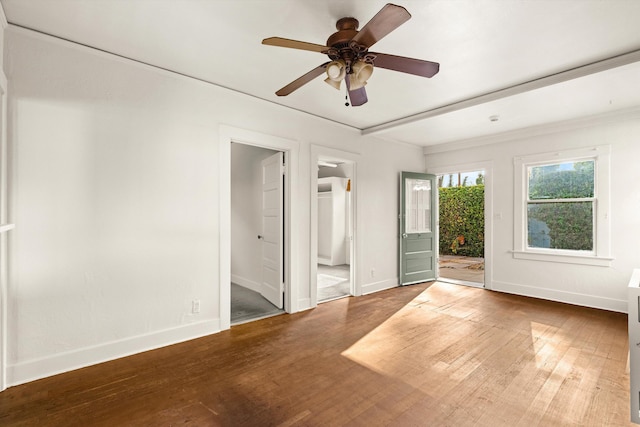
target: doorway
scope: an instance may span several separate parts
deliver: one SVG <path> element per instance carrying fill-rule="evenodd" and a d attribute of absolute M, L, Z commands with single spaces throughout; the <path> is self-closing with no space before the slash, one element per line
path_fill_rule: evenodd
<path fill-rule="evenodd" d="M 357 166 L 359 155 L 341 150 L 315 145 L 311 145 L 311 202 L 310 223 L 311 227 L 310 256 L 310 303 L 312 307 L 320 303 L 350 296 L 362 295 L 357 280 Z"/>
<path fill-rule="evenodd" d="M 220 204 L 219 217 L 219 241 L 218 252 L 219 280 L 217 286 L 219 291 L 218 298 L 219 330 L 225 330 L 231 328 L 231 216 L 231 144 L 248 145 L 283 152 L 285 157 L 284 172 L 284 196 L 283 200 L 284 232 L 283 257 L 284 261 L 283 278 L 284 276 L 283 292 L 284 313 L 293 313 L 310 306 L 309 301 L 301 292 L 308 288 L 309 280 L 300 281 L 302 256 L 299 246 L 300 234 L 291 231 L 302 228 L 300 204 L 291 201 L 299 192 L 299 184 L 300 174 L 299 170 L 300 144 L 296 141 L 263 133 L 220 124 L 220 140 L 218 145 L 219 195 Z M 240 165 L 238 169 L 242 170 L 244 166 Z"/>
<path fill-rule="evenodd" d="M 345 297 L 352 296 L 351 275 L 351 256 L 352 216 L 351 212 L 352 208 L 351 192 L 353 172 L 353 167 L 351 163 L 342 161 L 330 161 L 320 160 L 317 164 L 317 237 L 317 302 L 321 303 Z"/>
<path fill-rule="evenodd" d="M 486 173 L 483 169 L 471 171 L 458 171 L 438 175 L 439 235 L 439 259 L 438 263 L 439 273 L 439 280 L 457 284 L 478 287 L 485 287 L 485 179 Z"/>
<path fill-rule="evenodd" d="M 284 313 L 284 185 L 283 164 L 285 153 L 276 150 L 238 143 L 231 143 L 231 269 L 230 294 L 231 326 Z"/>

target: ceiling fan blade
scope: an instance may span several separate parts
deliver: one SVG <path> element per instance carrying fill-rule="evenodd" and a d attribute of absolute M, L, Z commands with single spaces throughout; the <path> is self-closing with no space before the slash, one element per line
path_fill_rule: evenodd
<path fill-rule="evenodd" d="M 411 58 L 380 53 L 372 53 L 370 54 L 375 55 L 374 66 L 391 70 L 407 73 L 429 78 L 438 73 L 440 64 L 438 63 Z"/>
<path fill-rule="evenodd" d="M 360 106 L 366 103 L 368 100 L 365 88 L 363 87 L 356 89 L 352 91 L 350 88 L 350 75 L 346 75 L 345 79 L 352 107 L 353 106 Z"/>
<path fill-rule="evenodd" d="M 263 40 L 261 44 L 282 47 L 305 50 L 319 52 L 328 51 L 329 47 L 321 45 L 305 42 L 278 37 L 271 37 Z"/>
<path fill-rule="evenodd" d="M 404 7 L 391 4 L 387 4 L 354 36 L 353 41 L 368 48 L 370 47 L 412 17 Z"/>
<path fill-rule="evenodd" d="M 281 96 L 285 96 L 289 94 L 298 89 L 312 80 L 317 77 L 324 73 L 326 67 L 329 62 L 327 62 L 310 71 L 287 85 L 276 92 L 276 95 Z"/>

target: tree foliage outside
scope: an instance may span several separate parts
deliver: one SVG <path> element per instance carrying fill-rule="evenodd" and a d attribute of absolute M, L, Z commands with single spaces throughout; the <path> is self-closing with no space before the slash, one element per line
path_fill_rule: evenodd
<path fill-rule="evenodd" d="M 439 248 L 441 254 L 460 255 L 475 257 L 484 257 L 484 185 L 477 185 L 473 186 L 451 187 L 439 187 L 439 206 L 440 226 L 439 235 L 440 239 Z"/>
<path fill-rule="evenodd" d="M 594 171 L 595 163 L 592 159 L 587 161 L 569 162 L 558 164 L 530 167 L 529 172 L 528 190 L 529 200 L 527 208 L 528 224 L 528 246 L 543 248 L 575 250 L 593 250 L 593 218 L 594 212 L 592 200 L 583 200 L 594 198 L 595 178 Z"/>
<path fill-rule="evenodd" d="M 453 173 L 446 175 L 438 175 L 438 188 L 448 187 L 470 186 L 484 184 L 484 175 L 483 171 L 473 171 L 471 172 L 463 172 Z"/>

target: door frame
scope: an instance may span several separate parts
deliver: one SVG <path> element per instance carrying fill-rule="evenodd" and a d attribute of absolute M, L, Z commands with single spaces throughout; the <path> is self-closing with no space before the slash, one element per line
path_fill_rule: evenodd
<path fill-rule="evenodd" d="M 485 262 L 484 279 L 484 289 L 492 289 L 493 277 L 493 220 L 494 216 L 493 211 L 493 161 L 433 166 L 427 168 L 427 173 L 435 175 L 444 175 L 461 172 L 472 172 L 482 170 L 484 171 L 485 186 L 484 203 L 485 203 L 484 214 L 485 225 L 484 230 L 485 234 L 484 257 Z M 503 220 L 502 214 L 497 214 L 496 220 Z M 439 210 L 437 220 L 439 228 Z M 438 251 L 438 262 L 439 260 L 439 249 Z M 437 200 L 439 207 L 439 197 Z"/>
<path fill-rule="evenodd" d="M 298 188 L 299 142 L 266 134 L 225 125 L 220 125 L 219 133 L 220 137 L 218 162 L 219 176 L 219 311 L 220 331 L 231 328 L 231 232 L 231 143 L 237 143 L 265 148 L 285 153 L 284 206 L 284 249 L 284 310 L 288 313 L 298 312 L 298 284 L 300 257 L 297 239 L 292 230 L 299 230 L 300 215 L 298 204 L 290 202 L 299 198 Z"/>
<path fill-rule="evenodd" d="M 313 144 L 309 147 L 311 152 L 310 159 L 310 194 L 311 198 L 310 221 L 310 264 L 309 268 L 310 274 L 309 278 L 310 288 L 310 306 L 315 308 L 318 304 L 317 295 L 317 269 L 318 247 L 318 216 L 317 212 L 318 206 L 318 161 L 350 163 L 352 167 L 351 188 L 351 202 L 350 219 L 352 226 L 352 232 L 350 248 L 350 277 L 351 295 L 356 296 L 362 295 L 362 286 L 357 280 L 357 267 L 359 263 L 357 256 L 358 241 L 357 200 L 357 189 L 358 185 L 357 164 L 360 158 L 359 154 Z"/>
<path fill-rule="evenodd" d="M 9 177 L 8 170 L 10 163 L 8 158 L 9 154 L 7 132 L 7 116 L 8 106 L 7 93 L 8 81 L 3 71 L 0 68 L 0 392 L 8 387 L 7 367 L 8 363 L 8 325 L 9 293 L 8 286 L 9 282 L 8 265 L 8 231 L 14 228 L 14 224 L 9 224 L 8 198 L 9 184 Z M 0 6 L 0 17 L 4 18 L 4 13 Z M 0 32 L 5 27 L 0 24 Z"/>

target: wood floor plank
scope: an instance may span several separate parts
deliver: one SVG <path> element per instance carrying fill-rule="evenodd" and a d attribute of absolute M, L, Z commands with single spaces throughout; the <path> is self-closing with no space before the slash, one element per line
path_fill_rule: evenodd
<path fill-rule="evenodd" d="M 490 426 L 541 425 L 630 426 L 627 324 L 626 315 L 437 282 L 393 289 L 366 296 L 333 301 L 302 313 L 279 316 L 237 326 L 228 331 L 14 387 L 0 393 L 0 425 L 5 426 L 271 426 Z"/>

